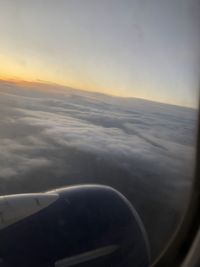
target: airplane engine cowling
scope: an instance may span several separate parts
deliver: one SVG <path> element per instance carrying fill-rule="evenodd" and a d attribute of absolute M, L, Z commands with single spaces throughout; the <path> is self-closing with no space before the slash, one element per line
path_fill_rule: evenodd
<path fill-rule="evenodd" d="M 145 267 L 149 266 L 149 249 L 147 239 L 143 225 L 137 213 L 127 199 L 117 191 L 107 186 L 87 185 L 83 186 L 77 186 L 60 189 L 44 193 L 44 196 L 54 196 L 54 201 L 40 209 L 37 210 L 34 214 L 30 214 L 0 230 L 0 266 L 17 267 L 15 266 L 26 267 L 49 267 L 53 266 L 60 267 L 74 266 L 85 267 L 97 266 L 108 267 L 109 266 L 120 267 Z"/>

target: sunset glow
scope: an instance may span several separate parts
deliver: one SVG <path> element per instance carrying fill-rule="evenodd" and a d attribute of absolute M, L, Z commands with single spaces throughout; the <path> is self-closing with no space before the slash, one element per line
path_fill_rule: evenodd
<path fill-rule="evenodd" d="M 89 1 L 61 1 L 56 6 L 53 0 L 46 6 L 43 2 L 37 1 L 31 2 L 23 1 L 17 2 L 1 0 L 0 23 L 0 40 L 1 44 L 0 59 L 0 77 L 7 79 L 23 80 L 31 82 L 45 81 L 84 90 L 98 92 L 124 97 L 134 97 L 185 106 L 196 107 L 198 102 L 198 78 L 199 60 L 197 52 L 199 38 L 194 3 L 188 6 L 182 4 L 180 0 L 173 1 L 163 4 L 155 5 L 155 10 L 151 8 L 148 3 L 143 4 L 139 1 L 129 1 L 125 4 L 120 1 L 98 2 Z M 157 8 L 162 16 L 157 15 Z"/>

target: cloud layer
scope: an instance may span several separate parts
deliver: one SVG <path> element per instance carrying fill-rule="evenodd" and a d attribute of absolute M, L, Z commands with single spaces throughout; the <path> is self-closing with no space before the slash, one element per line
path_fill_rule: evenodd
<path fill-rule="evenodd" d="M 46 84 L 39 88 L 28 88 L 6 83 L 0 83 L 0 161 L 1 171 L 0 176 L 1 186 L 0 190 L 1 194 L 44 190 L 61 186 L 82 183 L 98 183 L 111 185 L 126 195 L 137 209 L 146 227 L 151 244 L 153 257 L 157 255 L 176 226 L 183 211 L 183 201 L 186 203 L 192 181 L 192 175 L 194 163 L 194 150 L 197 112 L 194 110 L 135 99 L 123 99 L 99 94 L 83 92 L 77 90 L 57 88 Z"/>

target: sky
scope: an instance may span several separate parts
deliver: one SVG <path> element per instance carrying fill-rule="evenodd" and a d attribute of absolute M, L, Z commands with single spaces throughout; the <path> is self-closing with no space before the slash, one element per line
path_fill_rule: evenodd
<path fill-rule="evenodd" d="M 198 0 L 103 0 L 99 1 L 95 0 L 37 0 L 33 1 L 19 0 L 0 0 L 0 77 L 7 79 L 12 78 L 31 81 L 47 81 L 85 90 L 94 91 L 125 97 L 135 97 L 190 107 L 197 107 L 198 100 L 199 66 L 198 48 L 199 44 L 199 24 L 198 17 L 200 4 Z"/>

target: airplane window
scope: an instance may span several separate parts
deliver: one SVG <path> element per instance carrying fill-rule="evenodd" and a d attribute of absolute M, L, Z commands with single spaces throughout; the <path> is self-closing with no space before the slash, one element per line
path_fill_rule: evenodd
<path fill-rule="evenodd" d="M 174 234 L 182 219 L 190 199 L 195 165 L 199 87 L 199 3 L 195 0 L 148 1 L 144 0 L 110 0 L 24 1 L 0 0 L 0 196 L 0 264 L 7 264 L 6 260 L 10 252 L 3 246 L 10 236 L 17 232 L 17 226 L 23 224 L 28 239 L 32 230 L 31 217 L 42 234 L 45 244 L 50 244 L 50 252 L 39 257 L 38 266 L 53 266 L 108 266 L 103 261 L 112 253 L 117 255 L 115 261 L 122 252 L 117 253 L 119 245 L 127 241 L 132 246 L 123 222 L 126 217 L 128 228 L 130 217 L 128 207 L 132 206 L 138 217 L 131 223 L 141 225 L 140 231 L 129 230 L 132 235 L 136 235 L 140 249 L 146 245 L 152 264 L 159 257 Z M 55 241 L 64 236 L 70 239 L 71 254 L 69 258 L 63 259 L 61 251 L 53 245 Z M 26 254 L 26 250 L 20 248 L 16 261 L 9 262 L 10 266 L 22 266 L 20 252 Z M 98 233 L 101 246 L 97 248 L 92 238 Z M 126 257 L 124 264 L 120 263 L 112 266 L 132 266 L 128 261 L 134 259 Z M 105 244 L 102 232 L 115 243 Z M 93 225 L 98 216 L 100 227 Z M 50 263 L 47 259 L 49 254 L 54 255 Z M 79 265 L 93 260 L 92 265 Z M 56 227 L 59 231 L 50 236 L 48 231 L 53 233 Z M 111 233 L 119 233 L 113 240 Z M 53 218 L 51 223 L 47 220 L 45 216 Z M 68 187 L 76 186 L 72 191 L 68 191 Z M 145 241 L 140 243 L 142 232 Z M 41 225 L 39 221 L 45 222 L 48 226 Z M 53 216 L 52 205 L 57 216 Z M 86 234 L 90 226 L 90 235 Z M 120 240 L 122 232 L 125 238 Z M 17 246 L 13 240 L 13 249 Z M 81 255 L 77 246 L 81 246 Z M 78 187 L 83 185 L 83 191 Z"/>

